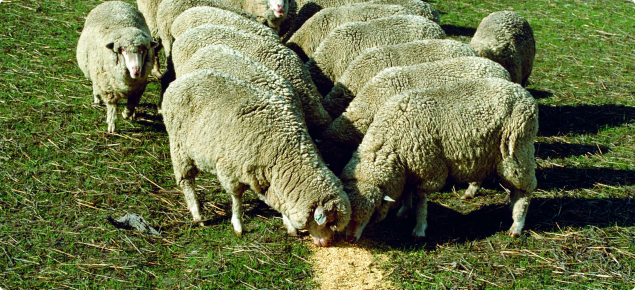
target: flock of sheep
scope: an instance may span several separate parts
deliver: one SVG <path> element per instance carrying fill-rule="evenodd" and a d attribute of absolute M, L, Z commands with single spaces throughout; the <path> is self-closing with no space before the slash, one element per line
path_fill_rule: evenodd
<path fill-rule="evenodd" d="M 484 178 L 496 173 L 510 193 L 513 222 L 508 234 L 520 236 L 536 181 L 533 143 L 538 129 L 538 105 L 524 87 L 531 72 L 535 53 L 534 35 L 527 21 L 512 11 L 494 12 L 482 21 L 469 45 L 445 38 L 437 9 L 419 0 L 197 0 L 137 0 L 138 8 L 120 1 L 107 1 L 97 6 L 88 14 L 77 48 L 77 62 L 87 78 L 93 82 L 94 103 L 106 102 L 108 131 L 115 131 L 118 99 L 128 99 L 123 118 L 132 118 L 151 74 L 161 78 L 162 92 L 159 108 L 168 133 L 174 174 L 195 223 L 203 221 L 193 188 L 198 172 L 212 172 L 232 198 L 232 224 L 236 234 L 242 234 L 242 195 L 248 189 L 281 214 L 289 235 L 296 235 L 298 229 L 308 229 L 316 246 L 330 246 L 336 231 L 346 231 L 346 240 L 356 242 L 369 222 L 383 220 L 391 208 L 399 206 L 398 219 L 413 214 L 417 221 L 412 233 L 416 238 L 426 237 L 427 195 L 440 190 L 448 180 L 470 184 L 463 198 L 473 198 Z M 162 74 L 157 53 L 162 47 L 168 61 Z"/>

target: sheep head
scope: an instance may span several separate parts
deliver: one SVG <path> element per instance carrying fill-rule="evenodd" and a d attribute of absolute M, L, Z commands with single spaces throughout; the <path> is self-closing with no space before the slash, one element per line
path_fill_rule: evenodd
<path fill-rule="evenodd" d="M 110 35 L 106 45 L 106 48 L 113 51 L 116 55 L 117 62 L 118 64 L 119 55 L 123 56 L 124 62 L 130 77 L 130 78 L 135 79 L 147 75 L 148 71 L 144 71 L 147 66 L 151 66 L 147 69 L 151 69 L 152 63 L 154 56 L 154 50 L 158 45 L 158 43 L 152 40 L 150 36 L 142 30 L 135 28 L 127 28 L 110 34 Z"/>

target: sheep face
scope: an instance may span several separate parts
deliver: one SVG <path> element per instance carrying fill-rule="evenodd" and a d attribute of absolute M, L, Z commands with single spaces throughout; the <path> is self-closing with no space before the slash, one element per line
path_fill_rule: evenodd
<path fill-rule="evenodd" d="M 113 33 L 110 37 L 110 39 L 106 45 L 106 48 L 116 53 L 117 63 L 120 58 L 120 54 L 124 61 L 125 66 L 131 79 L 137 79 L 147 75 L 153 64 L 154 50 L 158 45 L 158 43 L 154 41 L 144 32 L 135 28 L 129 28 L 119 32 Z"/>
<path fill-rule="evenodd" d="M 314 244 L 317 246 L 324 246 L 322 247 L 330 246 L 332 243 L 334 232 L 330 227 L 333 226 L 336 219 L 336 215 L 334 211 L 325 211 L 323 206 L 320 205 L 315 209 L 314 214 L 314 220 L 310 222 L 308 228 L 313 240 Z"/>
<path fill-rule="evenodd" d="M 382 197 L 386 200 L 394 201 L 383 194 L 379 188 L 375 186 L 364 186 L 364 184 L 360 182 L 354 182 L 350 186 L 345 186 L 345 190 L 348 194 L 350 199 L 352 212 L 350 221 L 346 229 L 346 240 L 349 242 L 354 243 L 358 241 L 364 229 L 369 223 L 375 212 L 380 212 L 383 204 Z"/>
<path fill-rule="evenodd" d="M 289 0 L 265 0 L 267 4 L 267 8 L 264 14 L 264 18 L 266 26 L 273 28 L 277 33 L 281 24 L 286 17 L 288 13 L 289 5 Z"/>

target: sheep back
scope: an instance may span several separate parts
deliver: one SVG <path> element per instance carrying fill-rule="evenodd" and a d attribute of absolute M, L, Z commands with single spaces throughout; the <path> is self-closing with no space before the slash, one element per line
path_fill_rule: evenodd
<path fill-rule="evenodd" d="M 214 7 L 206 6 L 201 6 L 188 9 L 179 15 L 174 21 L 171 28 L 172 34 L 174 38 L 177 38 L 186 31 L 191 28 L 206 24 L 222 25 L 226 25 L 250 32 L 275 41 L 280 41 L 278 35 L 270 28 L 256 22 L 250 20 L 233 12 Z"/>
<path fill-rule="evenodd" d="M 412 15 L 414 13 L 399 5 L 385 5 L 366 3 L 358 3 L 337 7 L 327 8 L 321 10 L 306 21 L 292 36 L 285 44 L 297 53 L 303 61 L 307 61 L 312 55 L 322 41 L 332 30 L 345 23 L 352 22 L 360 22 L 395 15 Z"/>
<path fill-rule="evenodd" d="M 321 94 L 326 95 L 332 88 L 334 82 L 338 80 L 351 61 L 368 49 L 379 46 L 409 42 L 415 40 L 445 38 L 445 33 L 439 25 L 425 17 L 410 15 L 397 15 L 363 22 L 352 22 L 341 25 L 331 32 L 322 42 L 316 50 L 312 57 L 306 64 L 313 80 Z"/>
<path fill-rule="evenodd" d="M 509 71 L 513 81 L 525 86 L 533 68 L 533 63 L 535 56 L 535 42 L 532 29 L 528 22 L 522 17 L 516 13 L 511 11 L 501 11 L 492 13 L 483 19 L 479 25 L 475 34 L 470 43 L 471 46 L 482 56 L 498 62 Z"/>
<path fill-rule="evenodd" d="M 454 40 L 446 39 L 429 39 L 391 45 L 382 46 L 370 49 L 366 51 L 351 62 L 341 76 L 334 85 L 332 89 L 323 99 L 323 105 L 333 119 L 341 114 L 363 86 L 373 77 L 383 69 L 396 66 L 405 66 L 463 56 L 478 56 L 475 50 L 468 45 Z"/>
<path fill-rule="evenodd" d="M 137 0 L 137 7 L 139 11 L 143 14 L 144 18 L 152 36 L 156 38 L 158 37 L 158 28 L 156 20 L 156 16 L 158 9 L 158 7 L 162 0 Z"/>
<path fill-rule="evenodd" d="M 224 45 L 250 56 L 276 72 L 289 81 L 297 93 L 297 96 L 302 104 L 302 109 L 305 114 L 305 120 L 311 132 L 322 130 L 331 123 L 331 118 L 321 105 L 322 96 L 318 92 L 305 67 L 295 53 L 279 42 L 269 40 L 260 36 L 230 27 L 207 24 L 190 29 L 175 41 L 173 58 L 175 66 L 183 64 L 200 48 L 210 45 L 219 44 Z"/>
<path fill-rule="evenodd" d="M 345 112 L 337 118 L 333 122 L 322 135 L 323 141 L 320 146 L 324 159 L 335 172 L 339 171 L 354 150 L 361 142 L 376 114 L 383 106 L 386 100 L 392 96 L 408 90 L 419 90 L 442 86 L 463 79 L 488 78 L 500 78 L 506 80 L 510 79 L 509 74 L 502 66 L 488 59 L 477 57 L 460 57 L 408 66 L 394 67 L 388 68 L 380 72 L 367 83 L 349 105 Z"/>
<path fill-rule="evenodd" d="M 335 212 L 337 229 L 343 230 L 350 216 L 350 204 L 338 178 L 325 166 L 303 123 L 301 111 L 284 98 L 227 74 L 213 70 L 199 70 L 180 77 L 172 83 L 166 91 L 163 107 L 163 115 L 170 142 L 170 149 L 176 181 L 190 177 L 198 172 L 215 172 L 221 185 L 230 193 L 243 186 L 247 186 L 275 209 L 290 218 L 294 226 L 300 229 L 316 225 L 312 214 L 317 206 L 322 205 L 326 211 Z"/>

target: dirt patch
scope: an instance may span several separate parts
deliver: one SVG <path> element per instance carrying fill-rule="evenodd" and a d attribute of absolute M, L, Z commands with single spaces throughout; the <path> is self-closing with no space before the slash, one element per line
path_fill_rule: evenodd
<path fill-rule="evenodd" d="M 337 241 L 332 247 L 313 247 L 314 254 L 311 260 L 315 274 L 315 279 L 322 290 L 339 289 L 392 289 L 390 283 L 384 279 L 385 275 L 379 266 L 387 261 L 386 255 L 377 255 L 373 256 L 371 252 L 362 247 L 341 241 Z"/>

